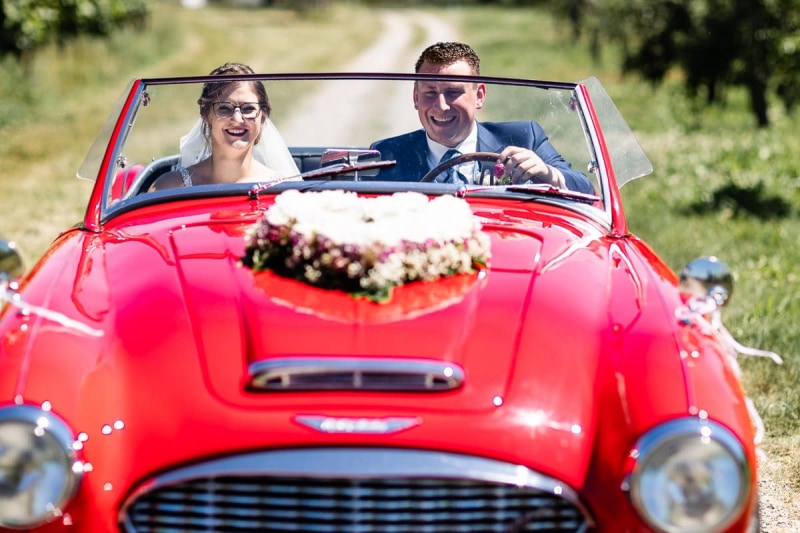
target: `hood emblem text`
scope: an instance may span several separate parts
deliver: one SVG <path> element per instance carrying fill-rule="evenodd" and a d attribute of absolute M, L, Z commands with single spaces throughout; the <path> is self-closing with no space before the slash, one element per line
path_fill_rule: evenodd
<path fill-rule="evenodd" d="M 394 433 L 419 425 L 421 420 L 415 417 L 362 418 L 336 417 L 331 417 L 316 415 L 300 415 L 295 417 L 295 421 L 314 430 L 325 433 L 383 434 Z"/>

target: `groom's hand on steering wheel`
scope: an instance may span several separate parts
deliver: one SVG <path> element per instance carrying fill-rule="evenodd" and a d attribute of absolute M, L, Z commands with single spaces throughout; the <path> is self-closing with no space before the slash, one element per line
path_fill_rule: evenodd
<path fill-rule="evenodd" d="M 532 150 L 516 146 L 507 146 L 500 154 L 499 164 L 505 165 L 505 176 L 509 176 L 514 184 L 531 182 L 536 183 L 546 183 L 561 188 L 566 188 L 565 180 L 562 173 L 557 169 L 547 164 Z"/>

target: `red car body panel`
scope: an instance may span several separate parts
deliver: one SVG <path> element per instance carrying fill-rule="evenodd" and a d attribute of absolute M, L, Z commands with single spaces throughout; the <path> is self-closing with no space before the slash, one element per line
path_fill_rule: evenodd
<path fill-rule="evenodd" d="M 607 238 L 591 220 L 561 215 L 558 210 L 533 216 L 524 204 L 476 202 L 472 205 L 492 240 L 491 268 L 485 273 L 399 287 L 393 300 L 373 313 L 370 303 L 241 266 L 245 232 L 263 211 L 215 201 L 180 207 L 181 216 L 161 210 L 110 226 L 97 234 L 73 230 L 63 235 L 25 293 L 43 305 L 71 310 L 71 317 L 116 333 L 100 341 L 49 325 L 43 319 L 5 314 L 3 349 L 2 394 L 37 404 L 44 402 L 88 437 L 81 452 L 91 466 L 82 489 L 101 496 L 86 513 L 111 516 L 138 483 L 171 466 L 243 450 L 324 445 L 379 445 L 457 451 L 520 464 L 584 488 L 592 457 L 632 446 L 634 438 L 659 422 L 705 409 L 724 416 L 719 421 L 744 435 L 752 432 L 740 409 L 720 401 L 719 386 L 740 387 L 713 343 L 666 316 L 679 301 L 663 302 L 664 288 L 677 282 L 637 241 Z M 273 357 L 375 356 L 442 359 L 468 369 L 462 389 L 444 393 L 266 393 L 246 390 L 248 364 Z M 417 426 L 392 435 L 320 434 L 296 423 L 299 414 L 351 417 L 418 417 Z M 606 500 L 607 487 L 587 487 L 597 500 L 586 502 L 598 519 L 620 520 L 619 498 Z M 614 462 L 594 466 L 613 487 L 621 484 L 627 457 L 620 454 Z M 703 350 L 702 357 L 669 358 L 658 353 L 675 351 L 677 343 Z M 702 375 L 729 375 L 728 383 L 703 383 Z M 721 367 L 706 374 L 697 371 L 700 364 Z M 54 375 L 62 376 L 63 387 L 53 387 Z M 406 342 L 409 329 L 415 333 L 413 346 Z M 665 324 L 674 324 L 674 331 L 661 331 Z M 600 335 L 578 335 L 583 329 Z M 81 512 L 70 508 L 74 521 Z M 606 398 L 601 406 L 591 399 Z"/>

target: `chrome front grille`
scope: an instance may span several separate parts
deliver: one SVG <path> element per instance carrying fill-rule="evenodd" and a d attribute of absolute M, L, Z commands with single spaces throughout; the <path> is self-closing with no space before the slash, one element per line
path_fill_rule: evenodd
<path fill-rule="evenodd" d="M 569 488 L 519 466 L 466 456 L 409 450 L 347 449 L 325 449 L 270 452 L 229 458 L 168 474 L 145 485 L 126 505 L 121 520 L 127 533 L 164 532 L 226 532 L 281 531 L 369 533 L 374 532 L 434 533 L 445 532 L 585 532 L 591 523 Z"/>

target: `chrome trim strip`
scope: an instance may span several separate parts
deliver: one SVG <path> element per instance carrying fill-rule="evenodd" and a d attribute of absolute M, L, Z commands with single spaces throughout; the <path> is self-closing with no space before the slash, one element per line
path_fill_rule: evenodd
<path fill-rule="evenodd" d="M 553 478 L 543 475 L 524 466 L 485 458 L 431 450 L 356 447 L 358 448 L 313 448 L 257 452 L 222 458 L 168 472 L 144 483 L 129 495 L 120 511 L 120 523 L 130 524 L 126 514 L 128 509 L 141 495 L 169 486 L 217 476 L 285 476 L 289 477 L 370 479 L 401 478 L 413 479 L 421 477 L 480 481 L 536 489 L 562 498 L 574 505 L 585 518 L 586 531 L 594 526 L 594 522 L 573 488 Z"/>
<path fill-rule="evenodd" d="M 394 433 L 405 430 L 420 424 L 422 419 L 414 417 L 335 417 L 320 415 L 298 415 L 293 418 L 298 423 L 322 433 L 371 434 L 385 434 Z"/>
<path fill-rule="evenodd" d="M 342 358 L 304 357 L 300 356 L 270 359 L 251 363 L 248 369 L 249 379 L 247 385 L 248 389 L 260 391 L 323 390 L 359 390 L 413 392 L 437 392 L 454 390 L 462 386 L 465 372 L 456 364 L 437 360 L 400 358 Z"/>

